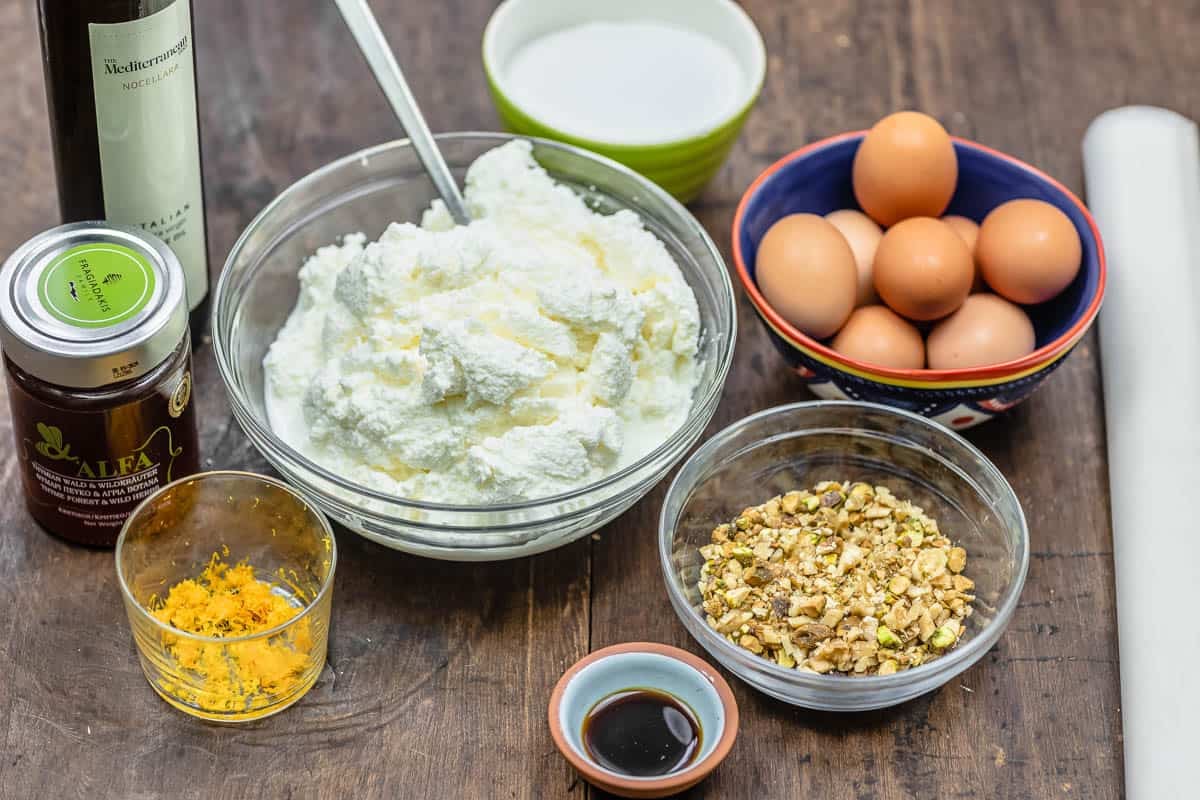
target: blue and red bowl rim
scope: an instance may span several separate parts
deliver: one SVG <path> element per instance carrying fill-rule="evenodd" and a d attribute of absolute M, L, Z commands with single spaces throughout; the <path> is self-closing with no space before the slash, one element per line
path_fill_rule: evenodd
<path fill-rule="evenodd" d="M 780 337 L 827 365 L 867 379 L 893 385 L 935 389 L 998 384 L 1036 373 L 1066 355 L 1094 322 L 1103 301 L 1107 279 L 1106 257 L 1099 230 L 1090 212 L 1077 196 L 1058 181 L 1036 168 L 1014 157 L 973 141 L 959 137 L 951 137 L 954 143 L 986 154 L 1027 172 L 1059 191 L 1076 206 L 1086 221 L 1096 245 L 1098 272 L 1097 288 L 1088 306 L 1072 326 L 1057 338 L 1020 359 L 984 367 L 948 370 L 884 368 L 842 355 L 790 325 L 769 305 L 750 275 L 742 249 L 740 233 L 748 206 L 764 183 L 790 164 L 823 148 L 864 137 L 868 131 L 858 130 L 822 139 L 791 152 L 767 167 L 750 185 L 742 196 L 732 221 L 732 252 L 738 278 L 761 317 Z"/>

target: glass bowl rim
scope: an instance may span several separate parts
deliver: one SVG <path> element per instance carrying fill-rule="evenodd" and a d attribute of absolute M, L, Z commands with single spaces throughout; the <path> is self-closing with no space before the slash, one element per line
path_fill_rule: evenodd
<path fill-rule="evenodd" d="M 720 338 L 726 351 L 714 378 L 693 401 L 686 420 L 662 443 L 632 463 L 592 483 L 551 496 L 501 504 L 447 504 L 405 498 L 371 489 L 327 470 L 291 446 L 258 418 L 235 385 L 229 348 L 220 332 L 219 321 L 229 302 L 232 266 L 265 219 L 288 198 L 329 174 L 384 153 L 412 148 L 411 139 L 401 138 L 365 148 L 335 160 L 311 172 L 284 189 L 253 218 L 232 247 L 214 289 L 210 322 L 216 363 L 237 420 L 275 446 L 277 456 L 357 497 L 417 510 L 448 513 L 497 513 L 534 510 L 582 498 L 621 482 L 662 459 L 698 420 L 709 404 L 720 399 L 732 363 L 737 337 L 737 302 L 727 264 L 705 227 L 675 198 L 647 178 L 609 158 L 575 146 L 538 137 L 496 132 L 461 131 L 435 134 L 439 142 L 482 140 L 503 144 L 515 140 L 526 140 L 537 146 L 557 150 L 591 161 L 636 182 L 640 189 L 666 205 L 670 211 L 687 222 L 719 269 L 715 270 L 720 304 L 724 305 L 731 321 L 727 334 Z M 279 235 L 263 249 L 275 244 Z"/>
<path fill-rule="evenodd" d="M 604 150 L 615 154 L 636 155 L 683 149 L 705 142 L 735 124 L 753 108 L 764 87 L 768 69 L 766 48 L 760 29 L 744 8 L 731 0 L 724 0 L 721 5 L 750 36 L 752 46 L 750 53 L 754 66 L 739 89 L 746 99 L 715 123 L 680 136 L 640 141 L 615 141 L 564 131 L 560 126 L 550 124 L 515 99 L 498 54 L 496 41 L 503 26 L 516 24 L 509 19 L 522 12 L 515 3 L 505 0 L 494 9 L 484 29 L 481 46 L 481 60 L 485 76 L 496 95 L 538 126 L 560 138 L 593 151 Z M 585 13 L 570 24 L 577 25 L 597 20 Z M 527 45 L 546 32 L 522 42 Z"/>
<path fill-rule="evenodd" d="M 698 634 L 685 622 L 685 629 L 727 667 L 737 672 L 742 666 L 765 670 L 772 678 L 795 687 L 824 691 L 833 689 L 878 691 L 906 686 L 915 680 L 938 673 L 956 674 L 956 666 L 972 664 L 996 643 L 985 633 L 1004 629 L 1015 611 L 1024 587 L 1030 559 L 1030 537 L 1023 509 L 1011 485 L 990 459 L 960 434 L 915 413 L 875 403 L 841 400 L 818 400 L 785 404 L 762 410 L 736 421 L 712 436 L 683 463 L 664 496 L 658 527 L 660 565 L 669 598 L 677 613 L 684 608 L 703 633 Z M 1004 489 L 1004 500 L 1011 501 L 1020 523 L 1018 534 L 1019 561 L 993 618 L 962 646 L 953 648 L 950 653 L 912 668 L 889 675 L 848 676 L 807 673 L 785 667 L 736 647 L 710 629 L 705 619 L 697 614 L 675 582 L 670 549 L 675 535 L 675 526 L 667 527 L 669 500 L 686 489 L 680 482 L 690 464 L 706 459 L 719 446 L 762 419 L 808 408 L 816 409 L 837 408 L 868 410 L 895 416 L 951 440 L 965 448 Z M 685 487 L 689 494 L 694 485 Z"/>
<path fill-rule="evenodd" d="M 303 492 L 281 480 L 254 472 L 239 470 L 212 470 L 192 474 L 175 480 L 161 487 L 138 504 L 123 524 L 114 548 L 114 557 L 119 586 L 128 607 L 136 608 L 140 617 L 161 631 L 186 640 L 216 644 L 232 644 L 269 638 L 283 632 L 308 616 L 332 590 L 338 557 L 336 537 L 326 515 L 317 504 Z M 315 597 L 295 616 L 266 630 L 234 637 L 219 637 L 202 635 L 178 629 L 159 620 L 133 595 L 121 566 L 121 555 L 131 521 L 152 501 L 169 490 L 187 482 L 219 477 L 249 479 L 281 489 L 303 504 L 319 523 L 330 544 L 330 564 L 328 573 Z"/>

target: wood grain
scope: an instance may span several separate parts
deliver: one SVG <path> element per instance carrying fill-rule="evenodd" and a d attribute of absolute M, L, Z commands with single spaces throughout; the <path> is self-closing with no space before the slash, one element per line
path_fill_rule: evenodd
<path fill-rule="evenodd" d="M 664 596 L 652 539 L 663 486 L 599 535 L 549 555 L 491 566 L 450 565 L 394 554 L 342 530 L 329 666 L 310 696 L 282 716 L 237 729 L 203 725 L 165 707 L 142 678 L 120 606 L 110 554 L 69 547 L 38 531 L 23 510 L 12 450 L 0 444 L 4 500 L 0 524 L 0 798 L 256 798 L 260 797 L 595 798 L 554 751 L 543 719 L 549 691 L 563 669 L 591 648 L 645 638 L 698 650 L 675 619 Z M 840 717 L 785 708 L 732 680 L 743 714 L 742 736 L 727 763 L 688 797 L 961 798 L 1116 798 L 1122 795 L 1118 672 L 1103 423 L 1096 342 L 1092 336 L 1027 404 L 969 436 L 997 462 L 1025 503 L 1035 554 L 1022 604 L 1006 636 L 982 662 L 943 690 L 888 712 Z M 812 139 L 863 126 L 895 108 L 923 108 L 960 133 L 1029 160 L 1081 192 L 1079 141 L 1088 122 L 1106 108 L 1130 102 L 1154 103 L 1200 116 L 1192 75 L 1200 74 L 1200 2 L 1066 0 L 971 3 L 942 0 L 832 0 L 822 3 L 747 0 L 771 53 L 765 92 L 728 164 L 693 208 L 728 255 L 728 228 L 739 194 L 762 168 Z M 330 3 L 319 0 L 197 0 L 206 182 L 213 269 L 252 216 L 288 183 L 337 156 L 397 135 L 395 124 Z M 496 128 L 478 59 L 478 43 L 492 0 L 374 1 L 434 130 Z M 0 219 L 0 252 L 6 252 L 56 219 L 33 4 L 0 4 L 0 58 L 8 103 L 0 124 L 0 174 L 10 198 Z M 747 303 L 741 299 L 738 357 L 712 431 L 752 411 L 806 396 L 775 354 Z M 231 419 L 208 346 L 197 351 L 197 391 L 207 465 L 268 471 Z M 10 442 L 10 420 L 0 413 L 0 442 Z"/>

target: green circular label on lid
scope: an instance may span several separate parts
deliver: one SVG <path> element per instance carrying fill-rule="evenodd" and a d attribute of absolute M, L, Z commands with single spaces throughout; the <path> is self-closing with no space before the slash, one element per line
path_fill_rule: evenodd
<path fill-rule="evenodd" d="M 75 246 L 59 256 L 42 272 L 38 286 L 38 297 L 47 312 L 56 319 L 71 325 L 84 328 L 100 328 L 112 326 L 133 317 L 146 306 L 155 291 L 156 279 L 152 266 L 145 256 L 126 246 L 106 241 Z"/>

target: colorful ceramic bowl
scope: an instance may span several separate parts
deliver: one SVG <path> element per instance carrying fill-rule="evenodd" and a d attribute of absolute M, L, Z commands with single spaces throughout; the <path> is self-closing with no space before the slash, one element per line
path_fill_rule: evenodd
<path fill-rule="evenodd" d="M 693 199 L 718 171 L 729 152 L 762 87 L 766 70 L 765 48 L 760 33 L 744 10 L 731 0 L 610 0 L 598 3 L 585 0 L 506 0 L 494 11 L 483 36 L 483 62 L 491 92 L 502 122 L 511 132 L 558 140 L 593 151 L 622 163 L 649 178 L 683 202 Z M 745 80 L 737 110 L 712 128 L 684 139 L 630 143 L 607 142 L 559 130 L 521 108 L 506 81 L 506 66 L 523 45 L 550 32 L 589 22 L 631 20 L 656 21 L 703 33 L 728 47 L 741 65 Z"/>
<path fill-rule="evenodd" d="M 1083 203 L 1061 184 L 1040 171 L 1012 157 L 963 139 L 954 138 L 959 168 L 958 188 L 946 213 L 964 216 L 979 222 L 995 207 L 1014 198 L 1044 199 L 1064 212 L 1074 224 L 1083 244 L 1083 263 L 1076 280 L 1053 301 L 1026 308 L 1036 329 L 1036 350 L 1022 359 L 980 368 L 945 370 L 908 370 L 883 368 L 835 353 L 827 343 L 810 338 L 786 322 L 765 300 L 755 281 L 755 256 L 759 242 L 773 223 L 788 214 L 805 212 L 823 215 L 840 208 L 857 208 L 850 178 L 854 156 L 865 131 L 858 131 L 822 140 L 789 154 L 765 170 L 744 193 L 733 222 L 733 251 L 737 274 L 781 355 L 821 398 L 863 400 L 905 409 L 934 419 L 953 428 L 967 428 L 987 420 L 1023 401 L 1066 357 L 1093 323 L 1101 304 L 1106 281 L 1105 257 L 1097 226 Z"/>
<path fill-rule="evenodd" d="M 615 795 L 632 798 L 658 798 L 682 792 L 706 778 L 730 752 L 738 732 L 738 708 L 729 685 L 713 667 L 694 655 L 674 647 L 657 643 L 635 642 L 611 646 L 588 655 L 569 668 L 553 690 L 548 710 L 548 720 L 554 744 L 582 777 L 594 786 Z M 588 714 L 600 701 L 630 689 L 649 689 L 669 694 L 686 705 L 701 727 L 699 750 L 691 764 L 679 770 L 660 777 L 634 777 L 609 770 L 592 759 L 583 742 L 583 725 Z"/>

